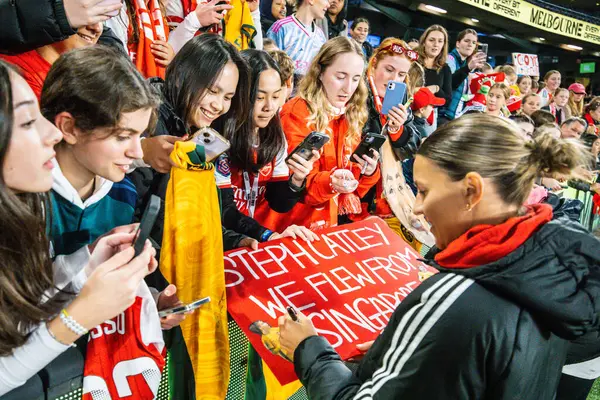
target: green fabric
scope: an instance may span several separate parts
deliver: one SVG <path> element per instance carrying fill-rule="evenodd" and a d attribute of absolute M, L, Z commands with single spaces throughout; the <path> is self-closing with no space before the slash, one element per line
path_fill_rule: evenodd
<path fill-rule="evenodd" d="M 246 378 L 246 385 L 245 400 L 265 400 L 267 392 L 265 379 L 263 373 L 263 369 L 262 360 L 251 344 L 249 344 L 248 355 L 248 364 Z"/>

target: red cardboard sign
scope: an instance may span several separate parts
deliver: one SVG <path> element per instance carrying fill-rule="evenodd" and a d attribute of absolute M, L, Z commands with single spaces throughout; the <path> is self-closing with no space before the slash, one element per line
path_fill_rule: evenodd
<path fill-rule="evenodd" d="M 307 315 L 315 326 L 319 334 L 327 339 L 344 360 L 357 354 L 356 345 L 375 339 L 386 325 L 397 306 L 424 279 L 436 271 L 417 260 L 421 257 L 379 218 L 370 218 L 361 222 L 325 229 L 318 232 L 321 240 L 310 243 L 289 238 L 261 244 L 259 250 L 237 249 L 226 253 L 224 257 L 228 310 L 264 361 L 283 385 L 297 379 L 291 361 L 293 354 L 285 354 L 278 342 L 278 317 L 286 314 L 286 307 L 291 306 Z"/>

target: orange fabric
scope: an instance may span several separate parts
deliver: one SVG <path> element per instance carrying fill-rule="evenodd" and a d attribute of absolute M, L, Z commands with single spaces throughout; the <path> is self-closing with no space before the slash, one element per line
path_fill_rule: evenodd
<path fill-rule="evenodd" d="M 139 33 L 139 39 L 137 43 L 129 43 L 128 48 L 130 56 L 137 69 L 147 78 L 154 77 L 160 77 L 164 79 L 165 75 L 165 69 L 157 64 L 151 51 L 150 45 L 156 40 L 168 41 L 168 28 L 159 4 L 159 0 L 149 0 L 147 6 L 145 0 L 135 0 L 133 4 L 136 10 Z M 132 37 L 133 28 L 130 23 L 129 32 Z"/>
<path fill-rule="evenodd" d="M 321 158 L 315 164 L 306 181 L 306 193 L 302 201 L 296 204 L 292 210 L 286 214 L 270 215 L 266 225 L 278 232 L 293 224 L 302 225 L 312 229 L 320 229 L 336 225 L 338 217 L 338 193 L 334 192 L 330 185 L 330 175 L 336 169 L 343 168 L 344 162 L 343 150 L 344 146 L 344 136 L 348 129 L 348 123 L 344 116 L 332 120 L 329 125 L 329 133 L 331 140 L 321 149 Z M 284 104 L 280 116 L 290 152 L 314 129 L 307 126 L 306 120 L 310 114 L 305 100 L 297 97 Z M 359 184 L 355 192 L 359 197 L 364 196 L 368 191 L 380 178 L 379 168 L 372 176 L 364 176 L 359 180 Z M 355 163 L 350 163 L 349 169 L 353 172 L 354 176 L 358 179 L 360 175 L 360 166 Z M 352 144 L 353 149 L 359 144 L 357 142 Z"/>
<path fill-rule="evenodd" d="M 494 262 L 508 255 L 524 243 L 542 226 L 551 221 L 553 214 L 551 205 L 545 204 L 536 204 L 529 207 L 526 215 L 511 218 L 498 225 L 477 225 L 469 230 L 449 244 L 446 248 L 435 256 L 435 260 L 441 267 L 462 269 L 476 267 Z"/>
<path fill-rule="evenodd" d="M 40 101 L 43 84 L 52 65 L 46 61 L 36 50 L 33 50 L 28 52 L 15 55 L 0 55 L 1 58 L 19 68 L 24 78 L 31 88 L 39 101 Z"/>
<path fill-rule="evenodd" d="M 404 130 L 404 125 L 402 125 L 397 132 L 393 133 L 388 130 L 388 134 L 392 141 L 395 141 L 399 139 L 402 134 Z"/>

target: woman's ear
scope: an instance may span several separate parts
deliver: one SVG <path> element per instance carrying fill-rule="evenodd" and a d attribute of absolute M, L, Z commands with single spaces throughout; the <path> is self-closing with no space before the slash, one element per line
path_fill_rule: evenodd
<path fill-rule="evenodd" d="M 73 145 L 78 142 L 78 134 L 77 129 L 75 125 L 75 119 L 70 113 L 66 112 L 62 112 L 55 116 L 54 124 L 63 134 L 63 140 L 68 144 Z"/>
<path fill-rule="evenodd" d="M 479 173 L 475 172 L 470 172 L 463 178 L 464 186 L 466 203 L 471 208 L 477 205 L 481 200 L 483 196 L 484 186 L 485 184 L 483 178 Z"/>

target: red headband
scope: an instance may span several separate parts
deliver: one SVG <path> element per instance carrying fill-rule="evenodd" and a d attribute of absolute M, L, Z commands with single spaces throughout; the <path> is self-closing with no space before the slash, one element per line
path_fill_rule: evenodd
<path fill-rule="evenodd" d="M 418 60 L 418 54 L 416 51 L 408 49 L 398 44 L 392 44 L 382 49 L 384 51 L 388 50 L 393 52 L 399 55 L 405 55 L 413 62 Z"/>

